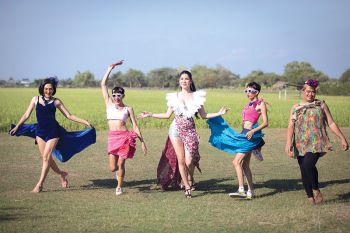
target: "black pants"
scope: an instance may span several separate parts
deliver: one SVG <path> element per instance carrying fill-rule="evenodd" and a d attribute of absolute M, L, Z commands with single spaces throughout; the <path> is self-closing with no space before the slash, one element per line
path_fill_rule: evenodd
<path fill-rule="evenodd" d="M 316 166 L 316 164 L 320 156 L 320 153 L 314 153 L 308 152 L 303 156 L 299 156 L 297 157 L 300 168 L 303 185 L 305 189 L 306 193 L 308 197 L 313 197 L 313 193 L 312 189 L 317 190 L 319 189 L 318 176 L 318 172 Z"/>

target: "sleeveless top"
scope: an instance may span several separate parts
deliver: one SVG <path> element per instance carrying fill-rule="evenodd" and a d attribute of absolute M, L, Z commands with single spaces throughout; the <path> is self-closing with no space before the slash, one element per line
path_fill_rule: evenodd
<path fill-rule="evenodd" d="M 243 121 L 248 121 L 254 124 L 258 122 L 259 116 L 260 118 L 261 113 L 256 110 L 256 106 L 263 102 L 263 99 L 258 99 L 258 100 L 248 103 L 244 108 L 242 112 L 242 117 Z"/>
<path fill-rule="evenodd" d="M 55 103 L 54 105 L 55 99 L 55 97 L 51 103 L 47 103 L 43 105 L 39 103 L 39 97 L 38 95 L 38 100 L 36 106 L 36 112 L 37 124 L 38 124 L 36 132 L 37 136 L 41 137 L 42 138 L 46 141 L 52 138 L 60 137 L 59 136 L 59 125 L 55 118 L 56 108 Z"/>
<path fill-rule="evenodd" d="M 173 110 L 175 115 L 178 116 L 183 116 L 187 118 L 190 118 L 194 116 L 196 112 L 200 109 L 202 105 L 204 105 L 205 100 L 206 92 L 202 90 L 199 90 L 192 93 L 193 97 L 193 99 L 185 102 L 182 100 L 178 98 L 178 93 L 169 93 L 166 95 L 167 105 L 169 107 Z"/>
<path fill-rule="evenodd" d="M 112 106 L 107 107 L 106 111 L 107 113 L 107 120 L 120 120 L 124 122 L 126 122 L 128 117 L 128 111 L 126 105 L 122 110 L 118 110 L 114 105 Z"/>
<path fill-rule="evenodd" d="M 300 104 L 296 106 L 292 115 L 292 120 L 294 123 L 294 133 L 293 144 L 295 156 L 304 156 L 308 152 L 315 153 L 319 153 L 323 154 L 332 149 L 328 135 L 326 129 L 327 120 L 323 108 L 324 101 L 316 100 L 311 103 Z"/>

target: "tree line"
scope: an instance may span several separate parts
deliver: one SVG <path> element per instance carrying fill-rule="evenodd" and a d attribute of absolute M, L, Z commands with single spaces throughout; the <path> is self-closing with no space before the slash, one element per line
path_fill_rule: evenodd
<path fill-rule="evenodd" d="M 313 79 L 318 80 L 321 84 L 320 94 L 331 95 L 350 95 L 350 68 L 345 71 L 338 79 L 332 79 L 321 71 L 317 70 L 308 62 L 302 62 L 294 61 L 285 65 L 283 74 L 270 73 L 266 73 L 260 70 L 254 70 L 243 78 L 224 67 L 219 65 L 213 68 L 202 65 L 195 65 L 191 70 L 197 88 L 236 88 L 243 87 L 249 82 L 254 81 L 260 83 L 264 88 L 281 89 L 291 86 L 292 88 L 299 87 L 308 79 Z M 129 69 L 125 74 L 119 71 L 112 74 L 109 79 L 108 87 L 121 86 L 131 88 L 161 88 L 176 89 L 178 86 L 178 75 L 181 70 L 169 67 L 164 67 L 152 70 L 146 74 L 139 70 L 133 69 Z M 73 79 L 60 79 L 59 86 L 62 87 L 75 88 L 100 87 L 100 80 L 95 79 L 94 74 L 89 71 L 81 72 L 77 71 Z M 21 85 L 17 83 L 10 85 L 5 81 L 1 79 L 0 86 L 4 87 Z M 34 87 L 38 87 L 42 79 L 36 79 L 28 85 Z"/>

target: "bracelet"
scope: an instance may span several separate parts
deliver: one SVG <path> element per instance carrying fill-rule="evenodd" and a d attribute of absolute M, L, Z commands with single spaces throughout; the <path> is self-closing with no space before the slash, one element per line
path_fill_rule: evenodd
<path fill-rule="evenodd" d="M 153 113 L 150 113 L 150 117 L 153 117 Z"/>

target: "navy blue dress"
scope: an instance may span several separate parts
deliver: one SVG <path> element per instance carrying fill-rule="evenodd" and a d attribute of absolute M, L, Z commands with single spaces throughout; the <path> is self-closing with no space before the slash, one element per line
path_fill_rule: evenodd
<path fill-rule="evenodd" d="M 54 104 L 55 99 L 50 103 L 46 103 L 45 106 L 39 103 L 39 95 L 38 97 L 38 101 L 36 107 L 36 115 L 37 121 L 36 136 L 40 137 L 42 139 L 46 142 L 51 139 L 60 137 L 60 126 L 56 120 L 55 117 L 56 110 L 56 106 Z"/>

